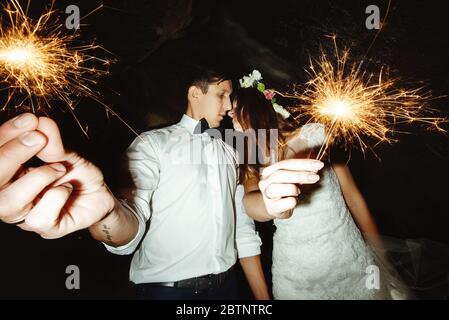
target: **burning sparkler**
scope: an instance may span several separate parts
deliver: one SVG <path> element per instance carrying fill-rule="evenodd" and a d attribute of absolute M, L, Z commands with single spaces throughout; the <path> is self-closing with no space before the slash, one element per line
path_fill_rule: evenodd
<path fill-rule="evenodd" d="M 348 59 L 350 50 L 338 50 L 334 36 L 333 38 L 335 49 L 335 62 L 323 52 L 318 60 L 310 60 L 310 67 L 307 71 L 310 79 L 305 86 L 296 85 L 292 95 L 278 93 L 285 97 L 298 99 L 302 102 L 291 109 L 298 114 L 297 119 L 306 118 L 307 122 L 320 123 L 326 127 L 327 131 L 324 142 L 318 154 L 317 159 L 322 159 L 330 144 L 339 139 L 347 147 L 355 143 L 359 145 L 363 151 L 370 146 L 362 138 L 367 137 L 375 139 L 378 143 L 385 142 L 393 142 L 391 135 L 395 130 L 395 125 L 402 123 L 409 123 L 416 122 L 427 125 L 429 129 L 445 131 L 439 124 L 447 121 L 446 119 L 424 115 L 434 112 L 427 104 L 431 97 L 430 93 L 426 92 L 421 88 L 408 90 L 397 88 L 397 81 L 393 79 L 385 79 L 382 68 L 377 74 L 361 71 L 362 62 L 349 64 Z"/>
<path fill-rule="evenodd" d="M 61 101 L 72 113 L 81 97 L 87 97 L 95 100 L 104 106 L 107 110 L 116 115 L 112 110 L 99 101 L 99 94 L 90 87 L 97 82 L 98 77 L 108 73 L 109 60 L 96 57 L 91 54 L 98 49 L 105 50 L 96 44 L 76 45 L 78 36 L 75 34 L 65 35 L 61 29 L 63 25 L 55 16 L 54 1 L 46 12 L 34 21 L 28 17 L 29 0 L 25 11 L 21 6 L 18 0 L 11 0 L 4 8 L 4 15 L 0 27 L 0 70 L 1 82 L 0 87 L 2 91 L 7 91 L 7 98 L 0 111 L 13 107 L 23 109 L 31 109 L 32 113 L 40 110 L 44 112 L 52 107 L 52 102 Z"/>

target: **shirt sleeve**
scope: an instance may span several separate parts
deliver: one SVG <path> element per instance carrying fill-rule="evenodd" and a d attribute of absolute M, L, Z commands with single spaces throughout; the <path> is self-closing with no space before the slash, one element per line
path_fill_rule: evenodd
<path fill-rule="evenodd" d="M 261 251 L 260 247 L 261 247 L 262 242 L 258 234 L 255 229 L 255 225 L 254 220 L 247 215 L 243 203 L 244 189 L 242 185 L 238 185 L 236 189 L 235 199 L 236 213 L 236 242 L 238 257 L 242 258 L 260 255 Z"/>
<path fill-rule="evenodd" d="M 115 254 L 122 255 L 132 254 L 136 249 L 145 233 L 146 227 L 146 222 L 151 218 L 151 202 L 154 192 L 159 184 L 160 170 L 160 161 L 158 157 L 157 137 L 150 134 L 148 134 L 137 137 L 127 150 L 124 159 L 122 170 L 123 176 L 121 180 L 121 189 L 120 194 L 123 195 L 120 200 L 121 204 L 134 214 L 138 220 L 139 224 L 138 231 L 135 237 L 128 243 L 119 247 L 113 247 L 103 243 L 108 251 Z"/>

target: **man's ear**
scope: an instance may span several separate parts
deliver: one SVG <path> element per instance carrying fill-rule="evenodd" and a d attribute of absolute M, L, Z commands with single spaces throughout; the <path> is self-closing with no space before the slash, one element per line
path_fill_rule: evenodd
<path fill-rule="evenodd" d="M 201 91 L 198 87 L 194 86 L 190 86 L 188 92 L 188 99 L 191 100 L 196 100 L 199 96 Z"/>

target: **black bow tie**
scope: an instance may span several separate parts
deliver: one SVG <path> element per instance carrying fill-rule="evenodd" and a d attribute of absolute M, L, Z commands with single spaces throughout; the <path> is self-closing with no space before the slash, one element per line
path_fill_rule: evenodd
<path fill-rule="evenodd" d="M 221 133 L 220 134 L 222 139 L 226 138 L 224 137 L 225 131 L 224 133 L 224 128 L 216 127 L 218 128 L 210 128 L 209 124 L 205 118 L 202 118 L 197 125 L 194 130 L 194 134 L 200 134 L 205 132 L 211 136 L 213 138 L 219 137 L 217 132 Z"/>
<path fill-rule="evenodd" d="M 194 130 L 194 134 L 200 134 L 206 132 L 207 132 L 208 129 L 210 129 L 210 127 L 206 119 L 204 118 L 202 118 L 198 123 Z"/>

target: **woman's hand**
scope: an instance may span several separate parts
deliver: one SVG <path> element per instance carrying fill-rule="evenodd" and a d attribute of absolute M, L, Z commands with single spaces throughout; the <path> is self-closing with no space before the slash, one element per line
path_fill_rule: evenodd
<path fill-rule="evenodd" d="M 261 175 L 261 179 L 258 185 L 263 197 L 263 199 L 268 214 L 276 218 L 280 218 L 287 212 L 295 207 L 297 203 L 297 198 L 301 192 L 300 185 L 305 184 L 313 184 L 319 181 L 320 177 L 317 173 L 324 165 L 321 161 L 309 159 L 291 159 L 278 162 L 264 169 Z"/>
<path fill-rule="evenodd" d="M 281 161 L 265 168 L 261 175 L 260 180 L 256 178 L 250 179 L 244 184 L 245 190 L 245 194 L 243 201 L 247 214 L 255 220 L 262 222 L 271 220 L 275 218 L 284 218 L 289 217 L 287 213 L 296 207 L 298 198 L 301 192 L 301 185 L 306 184 L 313 184 L 319 181 L 318 171 L 322 169 L 324 165 L 321 161 L 309 159 L 291 159 Z"/>

